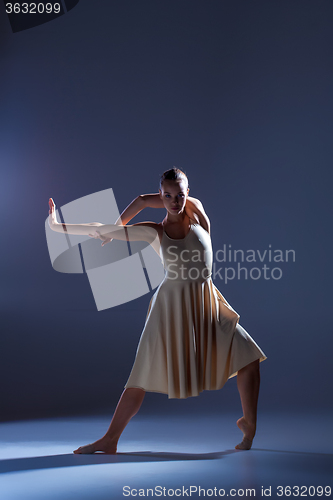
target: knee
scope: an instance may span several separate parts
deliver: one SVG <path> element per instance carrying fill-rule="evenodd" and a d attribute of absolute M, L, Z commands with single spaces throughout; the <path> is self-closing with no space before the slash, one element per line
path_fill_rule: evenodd
<path fill-rule="evenodd" d="M 130 387 L 125 389 L 126 397 L 132 401 L 136 403 L 144 398 L 145 394 L 145 390 L 141 389 L 143 388 L 134 387 Z"/>

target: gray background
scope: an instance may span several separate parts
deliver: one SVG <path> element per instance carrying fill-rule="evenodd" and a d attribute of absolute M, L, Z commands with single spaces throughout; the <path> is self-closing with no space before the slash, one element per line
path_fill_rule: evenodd
<path fill-rule="evenodd" d="M 190 194 L 201 200 L 211 221 L 214 252 L 230 243 L 234 249 L 295 249 L 297 261 L 278 264 L 284 272 L 281 280 L 213 280 L 216 286 L 241 316 L 240 322 L 269 357 L 261 366 L 262 379 L 259 409 L 300 411 L 329 409 L 331 403 L 331 275 L 332 87 L 333 5 L 331 1 L 203 0 L 136 1 L 82 0 L 72 11 L 49 23 L 13 35 L 4 8 L 0 3 L 1 125 L 0 133 L 1 177 L 1 386 L 2 420 L 113 411 L 131 369 L 152 292 L 117 308 L 97 312 L 86 275 L 63 274 L 53 271 L 46 245 L 44 224 L 48 214 L 48 197 L 53 197 L 58 207 L 83 196 L 112 187 L 121 212 L 138 194 L 157 192 L 160 173 L 174 165 L 186 171 L 190 181 Z M 235 377 L 220 391 L 211 391 L 186 400 L 168 400 L 167 395 L 147 393 L 141 412 L 163 411 L 170 414 L 240 407 Z M 147 209 L 131 222 L 162 219 L 166 211 Z"/>

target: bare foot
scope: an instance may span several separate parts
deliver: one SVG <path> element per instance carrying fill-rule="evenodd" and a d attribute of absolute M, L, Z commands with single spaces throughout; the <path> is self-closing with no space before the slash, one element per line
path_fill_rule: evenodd
<path fill-rule="evenodd" d="M 242 417 L 237 421 L 237 425 L 239 428 L 243 433 L 243 438 L 242 442 L 235 446 L 236 449 L 244 450 L 248 450 L 251 448 L 256 429 L 256 425 L 254 424 L 250 424 L 246 421 L 244 417 Z"/>
<path fill-rule="evenodd" d="M 117 451 L 117 442 L 112 441 L 108 436 L 103 436 L 102 438 L 94 442 L 94 443 L 83 446 L 73 451 L 74 454 L 92 454 L 98 451 L 102 451 L 106 454 L 115 454 Z"/>

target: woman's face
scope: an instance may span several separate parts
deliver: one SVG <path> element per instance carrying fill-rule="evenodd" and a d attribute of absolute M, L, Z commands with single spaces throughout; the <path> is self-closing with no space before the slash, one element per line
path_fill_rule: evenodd
<path fill-rule="evenodd" d="M 161 189 L 159 189 L 160 197 L 163 202 L 165 207 L 170 214 L 176 215 L 183 212 L 188 194 L 189 190 L 186 180 L 182 180 L 178 181 L 172 180 L 164 180 Z"/>

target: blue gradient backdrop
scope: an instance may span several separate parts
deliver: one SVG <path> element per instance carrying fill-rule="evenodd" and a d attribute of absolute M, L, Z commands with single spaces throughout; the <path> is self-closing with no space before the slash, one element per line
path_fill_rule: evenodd
<path fill-rule="evenodd" d="M 52 22 L 13 34 L 2 3 L 0 7 L 1 121 L 0 129 L 1 197 L 1 381 L 2 420 L 113 411 L 131 369 L 151 294 L 113 309 L 97 312 L 86 275 L 66 275 L 53 271 L 46 246 L 44 222 L 48 214 L 48 197 L 53 197 L 58 207 L 83 196 L 112 187 L 121 212 L 138 194 L 157 192 L 160 173 L 174 165 L 185 170 L 190 180 L 190 194 L 201 200 L 212 223 L 212 241 L 215 252 L 225 244 L 238 249 L 295 249 L 297 261 L 280 264 L 284 274 L 280 280 L 213 280 L 217 287 L 241 316 L 241 323 L 269 357 L 261 365 L 262 381 L 259 409 L 326 410 L 332 405 L 331 351 L 333 346 L 331 321 L 332 245 L 332 89 L 333 3 L 329 0 L 312 1 L 236 0 L 185 1 L 81 0 L 74 9 Z M 170 400 L 163 394 L 147 394 L 141 411 L 184 412 L 240 407 L 234 378 L 220 391 L 207 392 L 187 400 Z M 162 220 L 165 211 L 148 209 L 131 221 Z"/>

